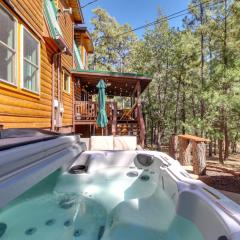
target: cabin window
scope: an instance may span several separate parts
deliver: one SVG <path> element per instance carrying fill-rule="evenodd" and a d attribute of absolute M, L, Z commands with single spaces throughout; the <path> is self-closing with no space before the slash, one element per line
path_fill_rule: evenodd
<path fill-rule="evenodd" d="M 17 22 L 11 14 L 0 5 L 0 27 L 1 31 L 0 38 L 0 80 L 5 81 L 12 84 L 16 84 L 16 43 L 17 41 L 16 36 Z"/>
<path fill-rule="evenodd" d="M 28 32 L 24 27 L 23 30 L 23 35 L 22 44 L 23 44 L 22 48 L 23 56 L 23 65 L 22 69 L 23 73 L 23 78 L 22 85 L 23 83 L 23 88 L 34 92 L 39 92 L 40 83 L 39 78 L 40 78 L 39 73 L 39 68 L 40 62 L 39 58 L 40 50 L 40 45 L 38 40 L 34 38 L 30 32 Z"/>
<path fill-rule="evenodd" d="M 64 73 L 64 77 L 63 88 L 66 93 L 70 93 L 70 82 L 71 80 L 70 75 L 65 72 Z"/>

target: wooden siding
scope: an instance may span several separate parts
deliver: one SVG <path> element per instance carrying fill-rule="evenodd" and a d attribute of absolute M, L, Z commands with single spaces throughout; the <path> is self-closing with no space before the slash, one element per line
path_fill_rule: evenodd
<path fill-rule="evenodd" d="M 63 71 L 70 73 L 73 67 L 73 56 L 69 56 L 65 54 L 60 54 L 59 59 L 55 57 L 54 74 L 52 74 L 52 67 L 53 55 L 59 51 L 54 41 L 50 38 L 48 27 L 43 14 L 43 0 L 36 0 L 32 1 L 28 0 L 10 0 L 14 9 L 12 10 L 1 0 L 0 0 L 0 4 L 7 8 L 18 20 L 18 40 L 17 73 L 17 85 L 13 86 L 6 83 L 0 82 L 0 125 L 2 124 L 6 128 L 39 128 L 50 129 L 52 124 L 52 89 L 53 85 L 52 80 L 52 75 L 54 75 L 54 98 L 63 104 L 64 110 L 62 122 L 62 127 L 73 127 L 73 119 L 74 87 L 73 79 L 71 76 L 70 93 L 63 92 Z M 40 66 L 40 93 L 37 94 L 21 89 L 20 77 L 21 75 L 20 60 L 21 42 L 20 29 L 23 24 L 40 42 L 41 46 L 40 55 L 41 59 Z M 60 12 L 59 24 L 63 33 L 63 37 L 70 51 L 73 52 L 74 26 L 74 20 L 72 16 L 67 13 Z M 70 7 L 69 2 L 65 0 L 58 0 L 58 7 L 62 10 Z M 60 63 L 59 72 L 59 83 L 58 80 L 58 63 Z"/>
<path fill-rule="evenodd" d="M 20 84 L 21 69 L 20 64 L 21 39 L 20 32 L 21 24 L 28 28 L 26 24 L 1 1 L 0 3 L 10 11 L 18 20 L 18 48 L 17 57 L 18 61 L 17 68 L 18 69 L 17 76 L 17 86 L 12 86 L 6 83 L 0 82 L 0 124 L 4 124 L 4 128 L 45 128 L 47 129 L 51 127 L 52 93 L 51 95 L 52 87 L 52 77 L 51 58 L 54 50 L 44 42 L 40 41 L 41 46 L 40 51 L 41 62 L 40 67 L 40 94 L 35 94 L 25 90 L 21 89 Z M 42 35 L 44 20 L 43 22 L 42 9 L 42 0 L 29 1 L 25 0 L 22 1 L 12 0 L 12 2 L 16 8 L 29 22 L 34 27 L 36 31 Z"/>
<path fill-rule="evenodd" d="M 75 34 L 75 39 L 78 47 L 79 47 L 81 54 L 82 63 L 83 63 L 85 69 L 88 69 L 88 53 L 86 49 L 87 43 L 87 38 L 85 38 L 83 33 L 77 32 Z"/>
<path fill-rule="evenodd" d="M 63 53 L 61 61 L 62 66 L 61 73 L 61 100 L 63 104 L 64 108 L 63 119 L 62 124 L 63 122 L 63 127 L 70 126 L 74 125 L 73 124 L 73 86 L 72 77 L 71 79 L 70 90 L 70 94 L 64 92 L 63 89 L 63 82 L 64 80 L 63 71 L 67 71 L 69 75 L 73 67 L 73 56 L 69 56 Z M 66 42 L 68 47 L 73 54 L 73 46 L 74 28 L 74 24 L 73 19 L 70 14 L 61 12 L 59 19 L 59 23 L 63 34 L 64 39 Z M 59 0 L 58 5 L 58 6 L 62 11 L 64 8 L 68 8 L 70 7 L 65 0 Z"/>
<path fill-rule="evenodd" d="M 16 9 L 27 21 L 39 34 L 42 34 L 43 26 L 44 23 L 43 18 L 43 0 L 30 0 L 32 1 L 26 0 L 20 0 L 22 1 L 16 0 L 11 0 L 12 3 Z"/>

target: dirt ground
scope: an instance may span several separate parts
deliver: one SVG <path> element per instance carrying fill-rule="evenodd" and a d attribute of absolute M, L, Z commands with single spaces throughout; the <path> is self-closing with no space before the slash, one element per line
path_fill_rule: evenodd
<path fill-rule="evenodd" d="M 207 159 L 207 165 L 206 176 L 200 176 L 194 175 L 192 170 L 192 166 L 184 166 L 184 169 L 188 171 L 191 175 L 193 178 L 198 179 L 202 181 L 208 185 L 216 189 L 221 191 L 224 194 L 240 205 L 240 153 L 236 154 L 232 154 L 227 161 L 225 161 L 223 165 L 219 163 L 218 156 L 216 156 Z M 168 148 L 167 146 L 162 149 L 163 153 L 164 152 L 168 154 Z M 150 146 L 149 149 L 151 149 Z"/>
<path fill-rule="evenodd" d="M 240 154 L 234 154 L 236 155 L 231 155 L 228 161 L 225 161 L 224 165 L 223 165 L 219 163 L 217 158 L 216 157 L 214 158 L 208 159 L 207 164 L 207 176 L 203 176 L 199 178 L 201 180 L 207 184 L 215 188 L 220 190 L 232 192 L 240 194 Z"/>
<path fill-rule="evenodd" d="M 201 176 L 199 177 L 195 175 L 192 175 L 193 177 L 198 179 L 202 181 L 208 185 L 223 192 L 226 195 L 239 204 L 240 204 L 240 154 L 234 154 L 229 157 L 229 160 L 225 161 L 224 165 L 220 164 L 218 160 L 217 156 L 210 158 L 212 159 L 207 159 L 207 167 L 206 176 Z M 192 173 L 192 167 L 190 166 L 186 166 L 188 167 L 184 167 L 191 175 Z"/>

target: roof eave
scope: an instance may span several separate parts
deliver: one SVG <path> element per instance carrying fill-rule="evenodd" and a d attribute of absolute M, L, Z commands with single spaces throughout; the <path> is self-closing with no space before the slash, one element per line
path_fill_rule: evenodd
<path fill-rule="evenodd" d="M 152 80 L 152 79 L 149 75 L 145 75 L 133 73 L 126 73 L 105 71 L 87 70 L 77 69 L 73 69 L 72 72 L 73 76 L 74 74 L 79 75 L 85 75 L 87 74 L 100 76 L 105 77 L 112 77 L 127 78 L 143 80 L 151 82 Z"/>
<path fill-rule="evenodd" d="M 88 47 L 87 51 L 89 52 L 87 53 L 93 54 L 94 52 L 94 46 L 92 38 L 90 33 L 87 28 L 87 26 L 83 25 L 75 25 L 74 27 L 74 31 L 77 32 L 79 32 L 85 34 L 88 39 L 89 43 L 87 47 Z"/>
<path fill-rule="evenodd" d="M 72 56 L 72 51 L 68 48 L 66 43 L 62 37 L 60 36 L 58 36 L 54 39 L 60 50 L 68 55 Z"/>
<path fill-rule="evenodd" d="M 69 7 L 73 7 L 71 5 L 71 3 L 76 2 L 77 4 L 77 14 L 78 12 L 77 17 L 74 13 L 73 15 L 74 21 L 77 23 L 84 23 L 84 18 L 81 6 L 80 7 L 80 3 L 79 0 L 72 0 L 72 1 L 69 5 L 71 6 Z"/>

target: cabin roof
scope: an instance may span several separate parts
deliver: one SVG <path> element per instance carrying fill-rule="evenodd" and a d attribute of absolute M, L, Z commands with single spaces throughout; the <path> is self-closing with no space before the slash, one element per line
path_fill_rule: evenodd
<path fill-rule="evenodd" d="M 107 71 L 85 70 L 81 70 L 77 69 L 79 70 L 73 70 L 72 73 L 76 80 L 80 82 L 85 88 L 88 92 L 92 94 L 95 94 L 99 91 L 96 87 L 97 84 L 101 79 L 105 81 L 107 84 L 106 94 L 110 96 L 122 96 L 129 97 L 133 95 L 133 92 L 139 80 L 141 87 L 141 93 L 145 90 L 152 80 L 150 76 L 143 75 L 141 74 L 129 73 L 113 72 Z"/>
<path fill-rule="evenodd" d="M 61 29 L 57 20 L 57 9 L 54 2 L 53 1 L 45 0 L 44 3 L 44 15 L 46 19 L 48 28 L 50 35 L 57 45 L 59 49 L 63 50 L 67 53 L 65 54 L 71 55 L 72 53 L 70 49 L 68 48 Z"/>
<path fill-rule="evenodd" d="M 88 30 L 86 25 L 82 24 L 78 24 L 74 26 L 74 37 L 76 41 L 77 41 L 80 46 L 83 38 L 83 45 L 85 46 L 86 50 L 88 53 L 92 53 L 94 52 L 94 48 L 92 39 L 90 34 Z"/>
<path fill-rule="evenodd" d="M 69 6 L 72 8 L 73 12 L 73 16 L 76 23 L 83 23 L 84 21 L 84 19 L 81 6 L 80 5 L 80 1 L 78 0 L 69 0 L 68 3 L 69 1 Z"/>

